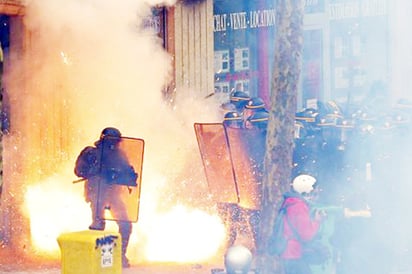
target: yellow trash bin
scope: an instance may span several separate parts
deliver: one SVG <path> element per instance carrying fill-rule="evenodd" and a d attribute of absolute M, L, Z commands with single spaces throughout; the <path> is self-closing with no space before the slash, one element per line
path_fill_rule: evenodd
<path fill-rule="evenodd" d="M 121 254 L 121 237 L 119 233 L 93 230 L 87 230 L 85 231 L 81 231 L 61 234 L 57 239 L 61 252 L 61 274 L 121 274 L 122 269 Z"/>

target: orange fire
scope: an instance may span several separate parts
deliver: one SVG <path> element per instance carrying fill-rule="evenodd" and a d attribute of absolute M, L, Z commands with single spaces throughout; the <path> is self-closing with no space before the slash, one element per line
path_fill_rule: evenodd
<path fill-rule="evenodd" d="M 225 241 L 225 228 L 221 220 L 215 213 L 177 203 L 163 210 L 158 209 L 159 198 L 158 191 L 152 191 L 146 185 L 151 183 L 149 178 L 142 185 L 142 196 L 139 221 L 135 224 L 128 251 L 129 258 L 137 262 L 200 262 L 207 261 L 216 256 Z M 84 201 L 82 183 L 70 184 L 67 179 L 70 174 L 55 175 L 42 182 L 28 186 L 25 197 L 27 214 L 30 220 L 31 238 L 33 245 L 38 252 L 54 257 L 59 254 L 59 249 L 56 239 L 62 233 L 87 229 L 91 219 L 90 209 Z M 109 221 L 107 231 L 117 231 L 117 225 Z"/>
<path fill-rule="evenodd" d="M 217 105 L 196 99 L 195 91 L 188 92 L 184 98 L 177 98 L 173 109 L 162 100 L 162 91 L 169 77 L 171 58 L 151 34 L 139 29 L 136 21 L 150 11 L 145 4 L 130 0 L 132 7 L 100 1 L 86 7 L 78 6 L 78 1 L 52 1 L 34 1 L 26 10 L 25 18 L 26 26 L 31 33 L 30 42 L 25 50 L 29 60 L 20 64 L 16 59 L 8 73 L 7 81 L 12 109 L 12 129 L 4 150 L 7 155 L 7 166 L 5 170 L 5 185 L 11 195 L 19 195 L 13 188 L 17 183 L 23 186 L 22 209 L 29 221 L 31 244 L 36 251 L 55 258 L 60 254 L 56 238 L 62 233 L 87 229 L 91 221 L 90 209 L 83 198 L 83 183 L 72 184 L 75 179 L 73 171 L 75 159 L 82 148 L 93 143 L 105 126 L 117 126 L 124 136 L 137 137 L 145 140 L 145 146 L 139 220 L 134 226 L 128 250 L 128 256 L 132 261 L 165 262 L 197 262 L 206 261 L 215 256 L 225 242 L 225 227 L 215 210 L 215 203 L 210 199 L 192 125 L 197 119 L 213 121 L 218 116 Z M 115 222 L 108 222 L 107 230 L 118 230 Z"/>

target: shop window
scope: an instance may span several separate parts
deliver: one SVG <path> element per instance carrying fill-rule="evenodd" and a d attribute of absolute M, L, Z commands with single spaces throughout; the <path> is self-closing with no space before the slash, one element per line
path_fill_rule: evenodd
<path fill-rule="evenodd" d="M 230 63 L 229 50 L 223 50 L 219 51 L 215 51 L 214 54 L 215 61 L 214 64 L 214 69 L 216 74 L 223 73 L 228 73 L 230 70 Z"/>
<path fill-rule="evenodd" d="M 239 80 L 235 81 L 235 86 L 240 88 L 237 89 L 240 90 L 241 90 L 247 93 L 249 93 L 249 80 Z"/>
<path fill-rule="evenodd" d="M 230 87 L 230 82 L 226 82 L 226 81 L 224 82 L 215 82 L 215 93 L 229 93 Z"/>
<path fill-rule="evenodd" d="M 353 36 L 352 37 L 352 52 L 353 56 L 361 56 L 361 40 L 359 35 L 355 35 Z"/>
<path fill-rule="evenodd" d="M 250 63 L 249 56 L 249 48 L 235 48 L 234 51 L 234 62 L 235 60 L 234 66 L 234 70 L 237 71 L 248 70 L 249 68 L 249 61 Z"/>
<path fill-rule="evenodd" d="M 335 88 L 337 89 L 348 88 L 349 86 L 349 81 L 347 77 L 348 73 L 347 72 L 347 68 L 345 67 L 337 67 L 334 69 L 335 75 Z"/>
<path fill-rule="evenodd" d="M 337 58 L 342 58 L 343 56 L 343 41 L 342 37 L 335 37 L 334 42 L 334 57 Z"/>

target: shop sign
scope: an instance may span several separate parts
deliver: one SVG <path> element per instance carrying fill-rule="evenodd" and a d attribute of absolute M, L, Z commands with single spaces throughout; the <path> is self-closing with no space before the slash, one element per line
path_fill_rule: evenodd
<path fill-rule="evenodd" d="M 338 20 L 350 18 L 368 17 L 373 16 L 378 16 L 387 15 L 387 0 L 364 0 L 362 1 L 349 1 L 342 3 L 333 3 L 329 4 L 329 16 L 330 20 Z"/>
<path fill-rule="evenodd" d="M 266 10 L 255 10 L 229 13 L 215 14 L 214 17 L 214 32 L 224 31 L 231 30 L 237 30 L 252 29 L 257 28 L 275 26 L 276 10 L 274 9 L 268 9 Z"/>

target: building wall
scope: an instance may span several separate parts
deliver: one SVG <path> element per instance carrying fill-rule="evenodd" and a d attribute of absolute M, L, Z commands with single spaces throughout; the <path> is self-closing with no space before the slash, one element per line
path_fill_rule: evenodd
<path fill-rule="evenodd" d="M 316 100 L 337 100 L 344 102 L 348 100 L 355 101 L 365 96 L 374 81 L 387 81 L 386 77 L 389 72 L 388 59 L 388 17 L 387 0 L 307 0 L 305 5 L 303 63 L 298 94 L 298 108 L 307 107 Z M 257 0 L 233 3 L 228 0 L 214 0 L 215 34 L 215 61 L 220 60 L 225 62 L 224 57 L 216 58 L 221 51 L 221 56 L 228 56 L 226 62 L 226 71 L 215 72 L 215 84 L 222 93 L 233 90 L 240 81 L 248 84 L 242 89 L 251 95 L 261 97 L 269 102 L 270 92 L 271 73 L 273 66 L 273 43 L 276 33 L 276 27 L 268 24 L 263 27 L 252 28 L 251 14 L 275 9 L 274 1 Z M 250 49 L 250 67 L 244 70 L 231 69 L 237 63 L 235 51 L 243 48 Z M 232 24 L 237 16 L 244 19 L 244 25 L 237 26 Z M 381 31 L 372 31 L 377 28 Z"/>
<path fill-rule="evenodd" d="M 29 235 L 23 231 L 27 232 L 28 226 L 25 222 L 28 221 L 21 218 L 22 213 L 19 207 L 22 201 L 22 196 L 15 193 L 23 193 L 22 185 L 13 175 L 16 170 L 20 170 L 25 155 L 22 155 L 20 151 L 14 149 L 11 138 L 6 132 L 1 132 L 1 139 L 2 172 L 0 189 L 2 189 L 0 198 L 0 242 L 12 242 L 15 246 L 15 248 L 19 248 L 27 244 L 28 240 L 23 235 Z M 29 36 L 26 32 L 23 23 L 24 7 L 21 1 L 0 0 L 0 14 L 9 16 L 10 35 L 9 40 L 9 46 L 4 56 L 4 71 L 8 71 L 13 64 L 22 60 L 26 60 L 25 55 Z M 17 100 L 26 95 L 26 90 L 21 82 L 21 89 L 13 89 L 7 85 L 7 79 L 2 79 L 3 89 L 2 111 L 7 110 L 10 121 L 10 130 L 14 130 L 12 127 L 12 122 L 16 114 L 13 110 L 17 107 L 22 107 Z M 15 136 L 13 140 L 20 140 L 19 136 Z M 15 159 L 21 159 L 21 162 Z"/>
<path fill-rule="evenodd" d="M 194 4 L 185 4 L 181 2 L 174 7 L 173 26 L 174 36 L 174 40 L 175 84 L 176 90 L 183 90 L 187 89 L 201 96 L 206 96 L 213 93 L 214 89 L 213 46 L 213 0 L 207 0 Z"/>
<path fill-rule="evenodd" d="M 391 82 L 390 89 L 392 93 L 392 98 L 397 98 L 393 100 L 401 98 L 412 100 L 412 94 L 410 91 L 411 84 L 412 58 L 411 50 L 412 46 L 412 37 L 410 34 L 410 23 L 412 11 L 412 1 L 393 0 L 388 2 L 389 6 L 388 8 L 391 15 L 389 19 L 390 30 L 391 30 L 388 41 L 390 48 L 389 54 L 390 58 L 391 78 Z"/>

